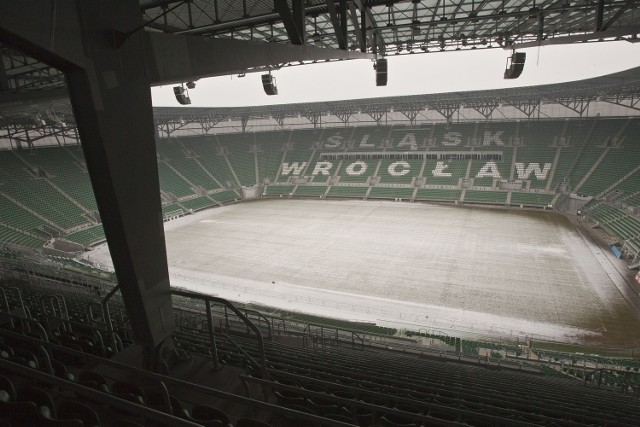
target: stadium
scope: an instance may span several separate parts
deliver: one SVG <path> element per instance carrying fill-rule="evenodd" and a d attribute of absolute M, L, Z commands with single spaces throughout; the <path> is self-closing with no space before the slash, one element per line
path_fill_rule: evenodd
<path fill-rule="evenodd" d="M 241 107 L 152 107 L 149 86 L 171 85 L 177 102 L 185 105 L 203 77 L 260 73 L 265 93 L 278 94 L 274 75 L 284 67 L 313 67 L 316 62 L 374 60 L 371 80 L 384 87 L 395 55 L 501 48 L 508 59 L 504 79 L 517 79 L 529 62 L 518 50 L 555 44 L 638 41 L 636 2 L 534 2 L 318 1 L 228 2 L 224 0 L 92 2 L 31 0 L 16 4 L 0 1 L 0 389 L 0 425 L 410 426 L 639 425 L 640 384 L 640 67 L 570 82 L 521 87 Z"/>

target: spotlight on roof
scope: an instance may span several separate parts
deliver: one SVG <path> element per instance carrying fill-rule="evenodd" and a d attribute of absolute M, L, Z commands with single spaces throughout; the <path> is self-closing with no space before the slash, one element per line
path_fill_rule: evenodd
<path fill-rule="evenodd" d="M 188 91 L 185 89 L 183 85 L 179 86 L 175 86 L 173 89 L 176 100 L 182 105 L 187 105 L 191 104 L 191 101 L 188 95 Z"/>
<path fill-rule="evenodd" d="M 194 89 L 196 87 L 196 83 L 194 81 L 190 81 L 186 83 L 187 88 L 190 89 Z"/>
<path fill-rule="evenodd" d="M 523 70 L 526 58 L 526 52 L 513 52 L 511 56 L 507 60 L 507 66 L 504 73 L 504 79 L 514 79 L 518 78 L 521 74 Z"/>
<path fill-rule="evenodd" d="M 379 58 L 374 64 L 374 68 L 376 72 L 376 86 L 387 86 L 387 58 Z"/>
<path fill-rule="evenodd" d="M 276 79 L 272 75 L 270 71 L 268 74 L 264 74 L 261 76 L 263 88 L 266 94 L 270 96 L 276 95 L 278 94 L 278 90 L 276 84 Z"/>

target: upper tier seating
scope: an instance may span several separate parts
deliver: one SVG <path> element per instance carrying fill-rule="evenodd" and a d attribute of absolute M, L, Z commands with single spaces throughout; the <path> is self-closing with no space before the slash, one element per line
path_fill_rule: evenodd
<path fill-rule="evenodd" d="M 310 425 L 309 420 L 330 427 L 332 419 L 358 425 L 606 425 L 635 426 L 640 422 L 634 396 L 588 387 L 583 382 L 570 378 L 515 371 L 495 362 L 481 366 L 439 360 L 438 354 L 421 356 L 364 346 L 325 344 L 320 339 L 320 330 L 309 323 L 305 329 L 315 338 L 313 346 L 293 346 L 280 343 L 276 336 L 266 333 L 266 324 L 262 323 L 267 376 L 261 374 L 259 346 L 254 336 L 246 334 L 246 326 L 231 317 L 225 327 L 225 310 L 214 309 L 215 322 L 221 324 L 215 335 L 217 352 L 223 370 L 248 385 L 230 394 L 214 389 L 224 387 L 208 369 L 198 369 L 195 381 L 214 385 L 200 386 L 170 377 L 160 377 L 120 363 L 108 341 L 100 342 L 96 327 L 78 324 L 87 316 L 86 307 L 96 299 L 92 295 L 48 290 L 40 287 L 20 284 L 25 303 L 33 317 L 48 318 L 49 343 L 43 336 L 23 335 L 24 330 L 4 322 L 0 332 L 3 375 L 0 379 L 0 390 L 4 390 L 0 418 L 23 419 L 30 423 L 75 419 L 120 423 L 132 421 L 144 424 L 152 419 L 179 424 L 179 419 L 194 421 L 207 425 L 237 425 L 255 425 L 241 419 L 258 417 L 264 425 Z M 193 354 L 193 364 L 212 358 L 203 301 L 180 296 L 174 300 L 177 327 L 174 339 L 179 347 Z M 42 310 L 41 296 L 63 295 L 71 329 L 63 328 L 55 316 Z M 635 393 L 637 374 L 628 373 L 625 392 Z M 117 294 L 110 306 L 115 313 L 123 305 Z M 615 373 L 601 385 L 619 387 Z M 564 355 L 547 356 L 539 351 L 542 360 L 559 359 Z M 124 332 L 118 315 L 114 315 L 119 333 Z M 25 410 L 19 409 L 18 402 L 36 402 L 24 405 Z M 34 412 L 38 406 L 46 406 L 48 411 Z M 638 367 L 637 362 L 629 360 L 627 367 Z M 161 414 L 145 412 L 149 407 L 158 410 Z M 82 405 L 69 405 L 70 397 Z M 334 336 L 325 328 L 326 337 Z M 271 406 L 259 402 L 264 398 Z"/>

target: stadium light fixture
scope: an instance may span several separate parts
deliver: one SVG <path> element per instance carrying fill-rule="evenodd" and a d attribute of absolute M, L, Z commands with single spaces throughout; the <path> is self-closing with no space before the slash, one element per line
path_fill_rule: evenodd
<path fill-rule="evenodd" d="M 274 76 L 273 77 L 270 70 L 268 74 L 263 74 L 261 77 L 263 88 L 266 94 L 267 95 L 271 96 L 276 95 L 278 94 L 278 90 L 276 84 L 276 80 Z"/>
<path fill-rule="evenodd" d="M 374 64 L 374 69 L 376 73 L 376 86 L 387 86 L 387 58 L 379 58 Z"/>
<path fill-rule="evenodd" d="M 179 86 L 175 86 L 173 89 L 175 97 L 179 104 L 183 105 L 187 105 L 191 104 L 191 101 L 188 94 L 188 90 L 184 88 L 184 84 L 183 84 Z"/>
<path fill-rule="evenodd" d="M 511 56 L 507 60 L 507 66 L 504 73 L 504 79 L 514 79 L 518 78 L 521 74 L 523 70 L 526 58 L 526 52 L 516 52 L 514 51 Z"/>

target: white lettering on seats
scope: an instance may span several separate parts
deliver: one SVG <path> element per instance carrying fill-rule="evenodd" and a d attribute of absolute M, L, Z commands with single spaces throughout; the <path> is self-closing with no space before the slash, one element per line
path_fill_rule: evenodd
<path fill-rule="evenodd" d="M 388 169 L 388 173 L 392 176 L 402 176 L 407 175 L 410 171 L 410 166 L 408 162 L 404 161 L 397 161 L 389 165 Z M 402 169 L 398 171 L 398 167 L 402 167 Z"/>
<path fill-rule="evenodd" d="M 282 166 L 281 175 L 289 175 L 292 171 L 294 175 L 300 175 L 303 171 L 307 164 L 307 162 L 302 162 L 304 163 L 300 164 L 298 162 L 294 162 L 290 165 L 287 163 L 283 163 Z"/>
<path fill-rule="evenodd" d="M 492 142 L 499 146 L 503 146 L 504 144 L 501 138 L 503 131 L 498 131 L 494 133 L 490 131 L 485 131 L 484 133 L 483 144 L 485 146 L 489 146 Z"/>
<path fill-rule="evenodd" d="M 497 164 L 494 162 L 487 162 L 478 172 L 476 176 L 476 178 L 492 177 L 493 178 L 501 178 L 501 176 L 498 170 Z"/>
<path fill-rule="evenodd" d="M 345 170 L 348 175 L 353 176 L 358 176 L 364 174 L 366 171 L 368 166 L 367 165 L 364 161 L 357 161 L 348 165 Z"/>
<path fill-rule="evenodd" d="M 434 170 L 432 171 L 432 175 L 435 177 L 451 177 L 453 173 L 443 171 L 449 166 L 443 162 L 439 161 L 438 161 L 436 165 Z"/>
<path fill-rule="evenodd" d="M 525 168 L 524 163 L 520 163 L 516 162 L 515 164 L 516 172 L 517 170 L 518 179 L 529 179 L 532 172 L 538 180 L 546 180 L 551 167 L 551 163 L 545 163 L 543 168 L 541 170 L 539 163 L 531 163 Z"/>
<path fill-rule="evenodd" d="M 408 146 L 411 151 L 414 151 L 418 149 L 416 140 L 415 135 L 414 133 L 407 133 L 398 144 L 397 147 L 398 148 L 405 146 Z"/>
<path fill-rule="evenodd" d="M 340 134 L 329 137 L 324 145 L 327 148 L 337 148 L 341 146 L 342 144 L 343 138 Z"/>
<path fill-rule="evenodd" d="M 368 134 L 364 134 L 362 138 L 359 145 L 359 148 L 375 148 L 375 144 L 367 143 L 369 136 Z"/>
<path fill-rule="evenodd" d="M 455 146 L 459 145 L 462 141 L 461 134 L 460 132 L 456 132 L 452 131 L 450 132 L 446 132 L 443 137 L 442 145 L 449 146 Z"/>
<path fill-rule="evenodd" d="M 330 170 L 333 166 L 333 163 L 324 161 L 321 161 L 317 162 L 312 173 L 313 177 L 319 174 L 326 175 L 326 176 L 330 175 Z"/>

